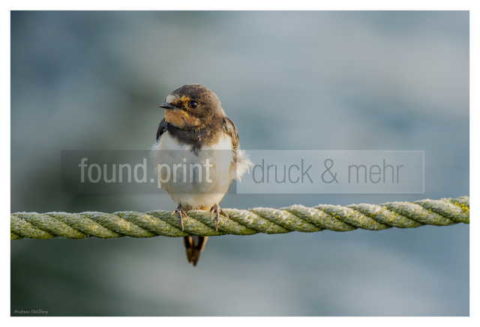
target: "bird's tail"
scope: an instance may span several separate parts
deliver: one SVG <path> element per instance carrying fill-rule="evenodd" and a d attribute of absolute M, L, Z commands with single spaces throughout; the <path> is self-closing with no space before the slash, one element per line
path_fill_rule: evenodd
<path fill-rule="evenodd" d="M 186 253 L 188 262 L 193 264 L 195 267 L 200 257 L 200 255 L 204 248 L 208 240 L 208 237 L 200 236 L 185 236 L 184 239 L 184 244 L 186 249 Z"/>

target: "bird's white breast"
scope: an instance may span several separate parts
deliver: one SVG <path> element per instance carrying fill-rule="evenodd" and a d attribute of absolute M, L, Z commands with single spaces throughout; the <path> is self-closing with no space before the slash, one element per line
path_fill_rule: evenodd
<path fill-rule="evenodd" d="M 169 193 L 173 200 L 182 205 L 194 208 L 209 207 L 219 203 L 227 191 L 233 178 L 235 178 L 235 174 L 232 170 L 233 157 L 232 144 L 231 138 L 227 135 L 223 135 L 217 143 L 203 147 L 196 151 L 192 151 L 192 146 L 181 142 L 167 131 L 160 138 L 158 142 L 153 146 L 153 157 L 161 187 Z M 167 166 L 171 167 L 170 172 L 170 176 L 167 176 Z M 173 170 L 175 166 L 177 167 L 175 175 L 173 177 Z M 159 170 L 158 167 L 164 167 Z"/>

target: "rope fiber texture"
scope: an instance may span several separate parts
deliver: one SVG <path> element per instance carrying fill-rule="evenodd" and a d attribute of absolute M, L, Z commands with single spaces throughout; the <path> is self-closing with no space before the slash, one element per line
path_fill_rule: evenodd
<path fill-rule="evenodd" d="M 193 210 L 188 212 L 188 216 L 183 218 L 184 230 L 182 231 L 178 217 L 171 211 L 152 211 L 148 212 L 122 211 L 112 213 L 92 212 L 75 213 L 55 212 L 42 213 L 26 212 L 11 213 L 11 240 L 28 238 L 37 239 L 49 239 L 57 237 L 80 239 L 91 237 L 106 238 L 114 238 L 126 236 L 141 238 L 158 236 L 181 237 L 188 235 L 215 236 L 228 234 L 239 235 L 249 235 L 259 233 L 276 234 L 294 231 L 303 232 L 316 232 L 324 230 L 341 231 L 351 231 L 356 229 L 381 230 L 393 227 L 402 228 L 412 228 L 424 225 L 444 226 L 460 223 L 469 223 L 469 196 L 436 200 L 427 199 L 411 202 L 392 202 L 380 204 L 354 204 L 345 206 L 333 205 L 318 205 L 314 207 L 295 205 L 280 209 L 268 208 L 255 208 L 246 210 L 236 209 L 223 209 L 217 232 L 215 228 L 214 215 L 207 211 Z"/>

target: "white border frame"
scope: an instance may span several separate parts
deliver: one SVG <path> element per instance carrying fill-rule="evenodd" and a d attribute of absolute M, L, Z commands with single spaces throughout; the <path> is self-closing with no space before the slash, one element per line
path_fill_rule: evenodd
<path fill-rule="evenodd" d="M 0 119 L 1 146 L 2 154 L 0 162 L 2 177 L 1 191 L 2 231 L 3 268 L 1 272 L 1 311 L 2 326 L 19 325 L 51 326 L 69 324 L 74 326 L 89 323 L 147 323 L 158 324 L 160 318 L 162 324 L 174 324 L 193 323 L 203 326 L 243 325 L 247 323 L 298 324 L 316 326 L 320 323 L 337 324 L 352 324 L 371 327 L 388 325 L 423 324 L 447 325 L 455 324 L 464 325 L 479 324 L 479 260 L 478 249 L 479 241 L 474 237 L 470 237 L 470 317 L 432 317 L 428 318 L 416 317 L 381 318 L 371 317 L 362 318 L 308 317 L 248 318 L 206 318 L 138 317 L 120 321 L 121 318 L 60 318 L 10 317 L 10 235 L 9 230 L 10 198 L 10 50 L 10 10 L 470 10 L 470 158 L 471 212 L 472 222 L 470 226 L 472 235 L 479 235 L 479 226 L 476 222 L 479 218 L 478 202 L 479 173 L 475 167 L 480 167 L 479 135 L 480 120 L 478 96 L 475 92 L 480 66 L 474 59 L 480 58 L 480 6 L 478 1 L 416 1 L 412 0 L 394 1 L 375 1 L 371 0 L 355 1 L 354 0 L 325 3 L 304 0 L 288 1 L 282 0 L 261 2 L 252 0 L 234 1 L 205 0 L 201 1 L 190 0 L 161 2 L 157 1 L 138 0 L 129 2 L 123 1 L 98 1 L 86 0 L 74 3 L 56 0 L 32 1 L 18 1 L 8 0 L 2 3 L 1 29 L 2 61 L 0 78 L 2 82 L 3 100 Z"/>

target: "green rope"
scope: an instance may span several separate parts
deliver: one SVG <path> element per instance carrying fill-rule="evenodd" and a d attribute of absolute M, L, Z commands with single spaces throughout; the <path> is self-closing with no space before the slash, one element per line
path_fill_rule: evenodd
<path fill-rule="evenodd" d="M 464 197 L 435 200 L 428 199 L 411 202 L 392 202 L 381 204 L 354 204 L 346 206 L 332 205 L 320 205 L 313 207 L 294 205 L 282 209 L 266 208 L 257 208 L 245 210 L 237 209 L 222 209 L 225 215 L 221 215 L 218 231 L 216 231 L 212 212 L 193 210 L 188 212 L 188 217 L 184 218 L 184 228 L 182 232 L 178 217 L 172 211 L 153 211 L 144 213 L 131 211 L 124 211 L 112 213 L 93 212 L 73 213 L 56 212 L 42 213 L 19 212 L 11 214 L 11 239 L 15 240 L 24 238 L 47 239 L 58 237 L 77 239 L 90 237 L 111 238 L 126 236 L 143 238 L 161 235 L 175 237 L 190 235 L 215 236 L 228 234 L 247 235 L 262 233 L 274 234 L 294 231 L 305 232 L 315 232 L 324 230 L 341 231 L 349 231 L 357 229 L 382 230 L 393 227 L 402 228 L 412 228 L 424 225 L 444 226 L 459 223 L 469 223 L 469 197 Z"/>

